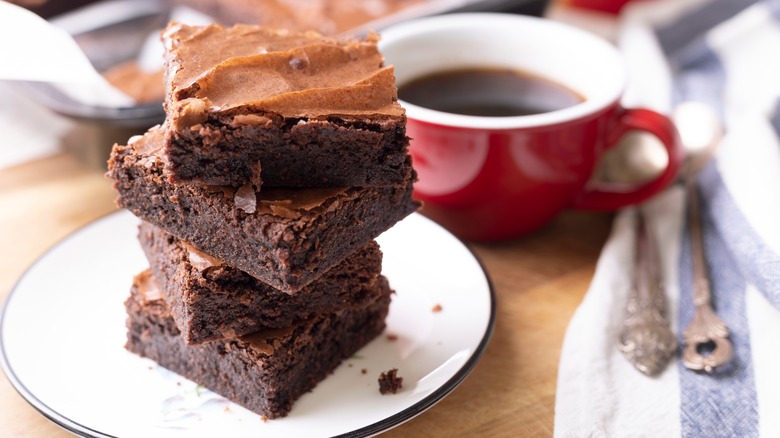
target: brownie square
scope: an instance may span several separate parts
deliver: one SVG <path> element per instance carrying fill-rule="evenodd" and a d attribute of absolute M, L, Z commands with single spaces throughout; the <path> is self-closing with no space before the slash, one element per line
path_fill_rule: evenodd
<path fill-rule="evenodd" d="M 375 34 L 363 39 L 330 38 L 311 32 L 298 33 L 240 24 L 227 29 L 219 25 L 193 26 L 172 22 L 163 34 L 166 57 L 166 127 L 165 152 L 168 157 L 169 178 L 175 182 L 194 181 L 202 184 L 240 186 L 249 181 L 271 187 L 405 186 L 413 174 L 406 135 L 406 115 L 398 100 L 392 67 L 384 66 Z"/>
<path fill-rule="evenodd" d="M 127 349 L 191 380 L 258 414 L 271 418 L 287 416 L 295 400 L 314 387 L 337 367 L 342 360 L 349 357 L 383 331 L 392 292 L 385 278 L 376 285 L 381 291 L 381 296 L 362 307 L 346 309 L 327 315 L 313 318 L 295 326 L 259 332 L 247 336 L 197 345 L 186 345 L 152 276 L 148 270 L 134 278 L 130 296 L 125 303 L 128 315 Z"/>
<path fill-rule="evenodd" d="M 284 293 L 225 263 L 198 250 L 191 245 L 144 221 L 139 228 L 139 239 L 171 313 L 186 344 L 195 344 L 243 335 L 266 329 L 286 327 L 316 316 L 348 308 L 359 307 L 377 299 L 382 291 L 377 286 L 381 272 L 382 255 L 378 245 L 372 241 L 329 270 L 321 277 L 294 294 Z"/>
<path fill-rule="evenodd" d="M 164 157 L 161 153 L 162 129 L 155 126 L 143 136 L 133 137 L 127 146 L 114 145 L 109 163 L 108 175 L 115 180 L 114 186 L 119 191 L 118 205 L 126 208 L 137 216 L 190 243 L 200 250 L 221 260 L 284 292 L 291 293 L 298 291 L 419 207 L 419 203 L 412 199 L 412 181 L 403 187 L 292 189 L 266 189 L 256 193 L 249 183 L 239 189 L 171 183 L 167 177 Z"/>

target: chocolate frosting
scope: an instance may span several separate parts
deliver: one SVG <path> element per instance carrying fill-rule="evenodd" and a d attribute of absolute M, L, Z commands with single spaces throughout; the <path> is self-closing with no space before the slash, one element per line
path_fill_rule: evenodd
<path fill-rule="evenodd" d="M 178 129 L 195 125 L 205 120 L 205 112 L 223 112 L 243 107 L 255 112 L 274 112 L 287 117 L 312 117 L 325 114 L 353 115 L 366 114 L 403 115 L 404 111 L 397 102 L 397 93 L 392 67 L 383 66 L 383 59 L 377 48 L 378 35 L 372 34 L 362 40 L 324 37 L 314 32 L 297 33 L 247 25 L 237 25 L 226 29 L 218 25 L 194 26 L 171 23 L 162 35 L 167 52 L 168 68 L 167 79 L 169 90 L 176 102 L 174 108 L 168 108 Z"/>

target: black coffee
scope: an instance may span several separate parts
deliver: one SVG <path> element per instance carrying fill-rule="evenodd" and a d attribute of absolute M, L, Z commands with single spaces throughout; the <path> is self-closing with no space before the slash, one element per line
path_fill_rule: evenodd
<path fill-rule="evenodd" d="M 407 102 L 430 109 L 451 113 L 476 116 L 503 117 L 538 114 L 563 109 L 581 102 L 583 98 L 576 93 L 562 86 L 540 77 L 510 69 L 479 69 L 475 68 L 441 72 L 422 77 L 403 85 L 399 89 L 399 98 Z"/>

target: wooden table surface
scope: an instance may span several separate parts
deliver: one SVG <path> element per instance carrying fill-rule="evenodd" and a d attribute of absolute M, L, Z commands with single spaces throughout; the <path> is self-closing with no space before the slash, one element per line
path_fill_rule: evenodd
<path fill-rule="evenodd" d="M 493 282 L 498 300 L 496 326 L 492 339 L 482 359 L 465 381 L 440 403 L 416 418 L 386 433 L 388 437 L 488 436 L 492 437 L 547 436 L 552 435 L 557 368 L 563 336 L 569 320 L 589 285 L 599 253 L 608 233 L 612 218 L 609 214 L 574 212 L 565 212 L 548 227 L 532 236 L 498 244 L 470 244 L 484 264 Z M 67 152 L 0 171 L 0 299 L 5 297 L 24 270 L 49 248 L 71 232 L 114 209 L 114 192 L 99 165 L 102 159 L 85 160 Z M 58 437 L 71 436 L 35 410 L 16 392 L 7 379 L 0 377 L 0 436 L 19 437 Z"/>

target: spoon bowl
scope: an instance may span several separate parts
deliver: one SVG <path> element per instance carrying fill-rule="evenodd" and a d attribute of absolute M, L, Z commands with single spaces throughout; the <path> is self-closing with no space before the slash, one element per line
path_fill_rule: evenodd
<path fill-rule="evenodd" d="M 720 139 L 723 135 L 723 128 L 717 114 L 708 106 L 702 103 L 694 101 L 687 101 L 678 105 L 673 112 L 672 117 L 678 130 L 685 153 L 685 160 L 678 178 L 682 179 L 701 170 L 710 160 L 715 153 Z"/>

